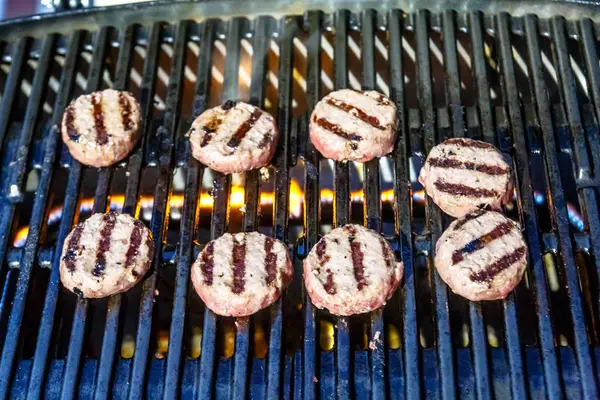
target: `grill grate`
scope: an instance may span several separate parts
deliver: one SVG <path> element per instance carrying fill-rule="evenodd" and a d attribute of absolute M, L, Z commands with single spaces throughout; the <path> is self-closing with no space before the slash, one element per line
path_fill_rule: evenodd
<path fill-rule="evenodd" d="M 0 398 L 174 398 L 180 397 L 257 398 L 480 398 L 573 397 L 598 398 L 598 321 L 600 314 L 600 225 L 597 195 L 600 172 L 600 68 L 598 53 L 600 27 L 590 19 L 570 20 L 525 15 L 415 11 L 310 11 L 301 16 L 187 20 L 180 18 L 189 5 L 171 6 L 182 12 L 173 25 L 153 21 L 116 27 L 84 25 L 88 14 L 72 14 L 63 20 L 82 21 L 72 33 L 57 28 L 61 17 L 35 25 L 39 38 L 9 36 L 8 32 L 26 33 L 31 21 L 0 24 L 0 145 L 2 150 L 0 220 L 0 347 Z M 524 281 L 504 302 L 469 303 L 451 293 L 433 268 L 433 247 L 449 220 L 427 197 L 420 203 L 414 177 L 423 158 L 437 142 L 451 136 L 480 138 L 498 146 L 514 166 L 518 194 L 510 214 L 521 222 L 529 245 L 530 267 Z M 300 262 L 324 231 L 357 219 L 370 228 L 387 234 L 405 265 L 403 286 L 384 309 L 365 316 L 337 318 L 313 307 L 303 294 Z M 148 221 L 157 247 L 152 272 L 132 291 L 102 300 L 81 300 L 60 288 L 58 267 L 62 245 L 74 222 L 85 218 L 84 196 L 93 191 L 93 212 L 104 212 L 122 195 L 122 212 L 140 216 L 147 193 L 152 205 Z M 239 225 L 241 231 L 261 230 L 289 243 L 296 262 L 294 283 L 281 300 L 267 310 L 249 318 L 220 318 L 204 307 L 190 287 L 189 269 L 203 243 Z M 282 135 L 267 184 L 256 170 L 243 176 L 244 216 L 231 206 L 240 177 L 213 173 L 193 160 L 185 133 L 193 119 L 211 105 L 238 98 L 273 111 Z M 391 157 L 358 165 L 325 162 L 307 139 L 308 114 L 327 90 L 354 86 L 387 91 L 398 107 L 399 139 Z M 66 105 L 79 91 L 90 92 L 106 87 L 134 90 L 143 110 L 143 141 L 132 155 L 118 166 L 93 171 L 72 160 L 59 139 L 58 128 Z M 384 212 L 385 160 L 393 167 L 393 218 Z M 303 187 L 303 222 L 291 221 L 292 182 Z M 333 219 L 329 225 L 323 194 L 332 171 Z M 194 337 L 195 320 L 201 328 L 200 355 L 189 356 Z M 273 190 L 271 215 L 263 215 L 262 198 L 268 187 Z M 360 179 L 362 210 L 352 207 L 356 175 Z M 49 223 L 55 203 L 63 208 L 58 229 Z M 243 90 L 243 63 L 251 57 L 248 91 Z M 11 242 L 24 224 L 29 228 L 24 245 Z M 182 198 L 178 223 L 174 224 L 174 199 Z M 203 205 L 204 191 L 210 189 L 210 219 Z M 579 207 L 583 216 L 580 227 L 569 224 Z M 123 348 L 132 332 L 133 355 L 124 355 Z M 168 344 L 165 360 L 160 354 L 162 331 Z M 269 348 L 259 357 L 260 334 Z M 197 47 L 197 65 L 193 65 L 190 46 Z M 193 91 L 192 108 L 183 100 Z M 328 71 L 333 71 L 332 87 L 327 87 Z M 168 286 L 173 298 L 159 294 Z M 134 16 L 138 8 L 122 9 Z"/>

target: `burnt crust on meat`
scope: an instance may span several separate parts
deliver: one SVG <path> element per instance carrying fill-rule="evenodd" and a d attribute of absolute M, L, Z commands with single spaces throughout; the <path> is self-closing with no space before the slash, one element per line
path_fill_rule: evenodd
<path fill-rule="evenodd" d="M 375 91 L 357 91 L 349 89 L 343 89 L 331 93 L 322 99 L 316 106 L 310 118 L 310 140 L 323 156 L 338 161 L 356 161 L 365 162 L 377 157 L 384 156 L 392 151 L 396 136 L 396 105 L 380 93 Z"/>
<path fill-rule="evenodd" d="M 476 211 L 452 222 L 436 244 L 435 266 L 441 277 L 454 292 L 472 301 L 503 299 L 512 291 L 521 280 L 527 266 L 527 248 L 519 227 L 514 221 L 495 211 Z"/>
<path fill-rule="evenodd" d="M 189 132 L 189 137 L 193 155 L 196 159 L 212 169 L 226 174 L 243 172 L 264 167 L 269 163 L 275 151 L 279 136 L 279 132 L 274 119 L 269 113 L 249 104 L 228 100 L 223 105 L 207 110 L 195 119 Z"/>
<path fill-rule="evenodd" d="M 403 274 L 403 266 L 401 262 L 397 262 L 393 250 L 388 242 L 379 234 L 360 225 L 349 224 L 335 229 L 320 239 L 310 252 L 304 263 L 304 279 L 307 291 L 314 305 L 319 308 L 326 308 L 332 313 L 338 315 L 353 315 L 372 311 L 382 306 L 393 294 L 399 285 Z"/>
<path fill-rule="evenodd" d="M 504 159 L 501 153 L 492 145 L 481 141 L 464 138 L 452 138 L 432 148 L 420 172 L 419 180 L 423 185 L 426 192 L 439 207 L 447 214 L 459 218 L 478 209 L 487 208 L 498 210 L 512 200 L 514 189 L 510 167 Z"/>
<path fill-rule="evenodd" d="M 62 283 L 66 288 L 79 296 L 90 298 L 101 298 L 117 293 L 126 291 L 135 285 L 146 273 L 150 268 L 154 251 L 154 245 L 150 231 L 142 222 L 128 215 L 111 212 L 106 214 L 97 213 L 91 216 L 85 221 L 78 224 L 66 238 L 63 247 L 60 265 L 60 274 Z"/>
<path fill-rule="evenodd" d="M 77 97 L 66 109 L 64 113 L 61 128 L 62 138 L 73 157 L 78 161 L 86 165 L 97 167 L 103 167 L 111 165 L 124 159 L 136 145 L 141 135 L 141 111 L 139 105 L 131 93 L 108 89 Z"/>
<path fill-rule="evenodd" d="M 232 234 L 228 233 L 208 243 L 198 257 L 192 267 L 191 278 L 196 291 L 208 308 L 219 315 L 238 317 L 251 315 L 275 302 L 280 296 L 282 291 L 289 283 L 293 273 L 291 261 L 287 247 L 280 241 L 257 232 Z"/>

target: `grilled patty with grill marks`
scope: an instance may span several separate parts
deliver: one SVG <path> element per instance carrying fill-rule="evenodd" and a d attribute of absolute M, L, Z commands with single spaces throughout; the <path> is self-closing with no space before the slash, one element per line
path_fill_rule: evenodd
<path fill-rule="evenodd" d="M 521 279 L 527 265 L 527 247 L 517 224 L 498 212 L 478 210 L 454 221 L 443 234 L 438 241 L 436 247 L 435 266 L 441 277 L 451 288 L 454 292 L 472 301 L 503 299 L 514 289 Z"/>
<path fill-rule="evenodd" d="M 151 233 L 142 222 L 128 215 L 111 212 L 106 214 L 94 214 L 85 221 L 77 225 L 65 240 L 60 264 L 60 274 L 63 285 L 72 292 L 87 298 L 99 298 L 126 291 L 135 285 L 146 273 L 151 265 L 154 249 Z"/>
<path fill-rule="evenodd" d="M 131 93 L 109 89 L 78 97 L 66 109 L 63 116 L 61 132 L 63 140 L 73 157 L 81 163 L 96 167 L 103 167 L 111 165 L 125 158 L 138 142 L 141 136 L 140 125 L 140 107 Z"/>
<path fill-rule="evenodd" d="M 280 297 L 282 291 L 290 282 L 293 271 L 291 261 L 287 247 L 280 241 L 257 232 L 232 234 L 228 233 L 208 243 L 198 257 L 192 268 L 191 277 L 195 290 L 207 306 L 218 315 L 238 317 L 251 315 L 270 305 Z"/>
<path fill-rule="evenodd" d="M 310 140 L 323 156 L 338 161 L 345 161 L 349 160 L 365 162 L 377 157 L 384 156 L 392 151 L 396 136 L 396 105 L 380 93 L 375 91 L 359 91 L 344 89 L 330 93 L 316 105 L 310 120 Z"/>
<path fill-rule="evenodd" d="M 498 211 L 502 205 L 511 201 L 513 194 L 513 186 L 510 168 L 499 151 L 493 146 L 487 143 L 471 139 L 458 138 L 447 140 L 433 148 L 429 154 L 420 172 L 419 180 L 423 185 L 427 193 L 440 208 L 449 215 L 459 218 L 477 209 L 489 207 Z"/>
<path fill-rule="evenodd" d="M 279 134 L 274 118 L 266 112 L 254 106 L 244 103 L 229 100 L 220 106 L 207 110 L 195 119 L 189 133 L 193 156 L 198 160 L 212 169 L 224 173 L 238 173 L 263 167 L 267 165 L 273 156 L 278 142 Z"/>
<path fill-rule="evenodd" d="M 403 264 L 396 261 L 393 250 L 388 242 L 379 234 L 362 226 L 349 224 L 333 230 L 322 238 L 313 248 L 304 262 L 304 278 L 307 291 L 314 305 L 319 308 L 326 308 L 332 313 L 338 315 L 353 315 L 372 311 L 384 305 L 397 289 L 403 274 Z"/>

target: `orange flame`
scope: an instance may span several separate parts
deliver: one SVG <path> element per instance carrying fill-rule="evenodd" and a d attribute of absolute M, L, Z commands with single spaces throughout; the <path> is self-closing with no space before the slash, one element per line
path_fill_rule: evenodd
<path fill-rule="evenodd" d="M 299 218 L 302 214 L 305 197 L 302 189 L 296 180 L 291 180 L 289 194 L 289 216 L 293 218 Z M 244 206 L 245 198 L 244 186 L 232 186 L 229 202 L 231 209 L 240 209 Z M 28 234 L 28 226 L 20 228 L 16 234 L 13 243 L 14 247 L 19 247 L 23 246 Z M 199 201 L 201 209 L 212 209 L 214 202 L 214 198 L 208 193 L 201 193 Z M 125 199 L 123 195 L 110 195 L 110 210 L 121 210 Z M 171 196 L 169 205 L 171 209 L 182 209 L 184 201 L 184 195 L 176 194 Z M 56 206 L 50 211 L 49 215 L 48 224 L 56 223 L 62 217 L 62 206 Z M 261 206 L 268 206 L 273 205 L 275 196 L 273 192 L 262 192 L 260 196 L 260 202 Z M 320 199 L 322 203 L 329 204 L 333 203 L 334 193 L 331 189 L 322 189 L 320 193 Z M 154 198 L 150 196 L 141 196 L 139 203 L 141 209 L 152 209 Z M 80 204 L 80 211 L 85 212 L 90 212 L 93 208 L 93 198 L 84 198 Z M 393 202 L 394 198 L 394 191 L 392 189 L 381 192 L 381 202 Z M 360 190 L 351 193 L 350 198 L 352 202 L 364 202 L 364 192 Z M 418 192 L 414 194 L 418 197 Z"/>

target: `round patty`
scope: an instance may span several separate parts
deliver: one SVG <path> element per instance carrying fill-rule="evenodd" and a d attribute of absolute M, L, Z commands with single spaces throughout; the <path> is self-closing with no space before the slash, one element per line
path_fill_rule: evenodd
<path fill-rule="evenodd" d="M 521 279 L 527 266 L 527 255 L 528 249 L 517 224 L 498 212 L 478 210 L 453 222 L 438 240 L 436 247 L 435 266 L 441 277 L 454 292 L 472 301 L 503 299 L 514 289 Z"/>
<path fill-rule="evenodd" d="M 419 179 L 426 192 L 445 213 L 458 218 L 480 208 L 489 207 L 496 210 L 500 210 L 502 205 L 511 201 L 513 196 L 513 186 L 510 168 L 499 151 L 492 145 L 481 141 L 463 138 L 456 138 L 447 140 L 433 148 L 429 154 L 420 172 Z"/>
<path fill-rule="evenodd" d="M 228 233 L 208 243 L 200 254 L 192 267 L 191 278 L 196 291 L 208 308 L 219 315 L 237 317 L 251 315 L 275 302 L 280 296 L 282 291 L 290 282 L 293 271 L 292 263 L 286 245 L 280 241 L 256 232 L 232 234 Z"/>
<path fill-rule="evenodd" d="M 274 118 L 266 112 L 254 106 L 241 102 L 227 101 L 223 105 L 207 110 L 195 119 L 189 133 L 193 156 L 199 161 L 212 169 L 226 174 L 242 172 L 260 168 L 267 165 L 275 152 L 279 134 Z"/>
<path fill-rule="evenodd" d="M 369 312 L 383 306 L 397 289 L 403 274 L 403 266 L 401 262 L 397 262 L 392 248 L 385 238 L 376 232 L 359 225 L 346 225 L 332 231 L 323 237 L 313 248 L 304 262 L 304 278 L 307 291 L 314 305 L 319 308 L 327 308 L 332 314 L 345 316 Z"/>
<path fill-rule="evenodd" d="M 117 293 L 126 291 L 135 285 L 146 273 L 150 267 L 154 251 L 154 246 L 151 233 L 142 222 L 128 215 L 111 212 L 106 214 L 97 213 L 93 215 L 83 222 L 78 224 L 66 238 L 64 243 L 60 265 L 60 274 L 63 285 L 69 290 L 78 295 L 88 298 L 101 298 Z"/>
<path fill-rule="evenodd" d="M 344 89 L 330 93 L 316 105 L 310 120 L 310 139 L 314 146 L 324 157 L 339 161 L 354 161 L 365 162 L 390 153 L 393 149 L 396 136 L 396 105 L 378 91 L 359 91 Z"/>
<path fill-rule="evenodd" d="M 87 95 L 83 95 L 74 100 L 67 108 L 63 116 L 61 132 L 63 140 L 73 157 L 81 163 L 96 167 L 103 167 L 111 165 L 125 158 L 138 142 L 141 136 L 140 127 L 140 107 L 131 93 L 108 89 Z"/>

